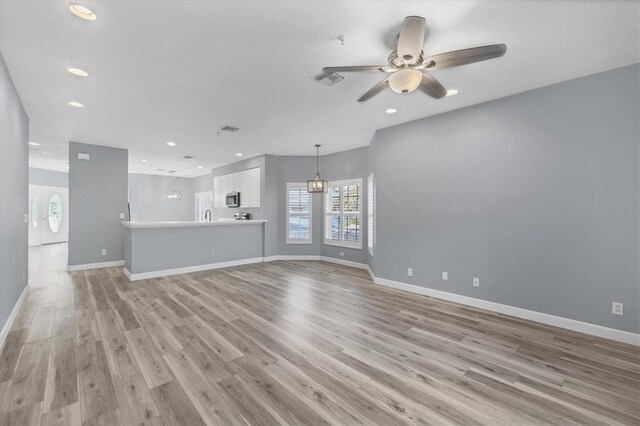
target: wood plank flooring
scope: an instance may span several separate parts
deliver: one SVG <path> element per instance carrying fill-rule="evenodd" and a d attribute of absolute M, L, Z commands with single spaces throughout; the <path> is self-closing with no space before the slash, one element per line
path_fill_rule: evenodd
<path fill-rule="evenodd" d="M 640 350 L 636 347 L 374 285 L 364 271 L 322 262 L 271 262 L 129 283 L 119 267 L 69 273 L 65 272 L 61 245 L 37 251 L 31 259 L 31 289 L 0 354 L 0 425 L 245 425 L 292 425 L 509 424 L 615 424 L 640 424 Z"/>

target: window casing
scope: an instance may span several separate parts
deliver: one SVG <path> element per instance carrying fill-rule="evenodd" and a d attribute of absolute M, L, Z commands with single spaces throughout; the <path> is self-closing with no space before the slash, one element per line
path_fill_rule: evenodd
<path fill-rule="evenodd" d="M 328 191 L 325 196 L 324 244 L 360 249 L 362 249 L 362 179 L 353 179 L 340 181 L 329 182 Z"/>
<path fill-rule="evenodd" d="M 375 188 L 374 175 L 372 172 L 367 179 L 367 242 L 368 250 L 371 256 L 375 255 L 374 254 L 375 228 L 375 219 L 374 215 L 375 207 Z"/>
<path fill-rule="evenodd" d="M 213 191 L 205 191 L 201 192 L 194 193 L 195 209 L 195 221 L 205 221 L 204 216 L 207 209 L 212 210 L 213 206 Z"/>
<path fill-rule="evenodd" d="M 307 187 L 306 183 L 287 183 L 286 188 L 286 244 L 312 244 L 312 212 L 311 195 L 307 191 Z"/>

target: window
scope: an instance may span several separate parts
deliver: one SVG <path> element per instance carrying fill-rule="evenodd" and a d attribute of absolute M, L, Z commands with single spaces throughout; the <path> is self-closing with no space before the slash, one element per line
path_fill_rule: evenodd
<path fill-rule="evenodd" d="M 367 179 L 367 240 L 368 250 L 371 256 L 375 255 L 374 254 L 374 211 L 375 207 L 374 200 L 375 196 L 374 175 L 372 172 Z"/>
<path fill-rule="evenodd" d="M 287 183 L 286 187 L 287 193 L 286 211 L 287 229 L 286 242 L 289 244 L 312 244 L 312 239 L 311 231 L 312 229 L 312 219 L 311 196 L 307 191 L 307 187 L 306 183 Z"/>
<path fill-rule="evenodd" d="M 211 211 L 213 204 L 213 191 L 195 192 L 195 221 L 205 221 L 204 216 L 208 208 Z"/>
<path fill-rule="evenodd" d="M 328 191 L 325 195 L 325 228 L 324 243 L 327 244 L 362 249 L 361 229 L 362 215 L 362 199 L 361 195 L 362 183 L 362 179 L 354 179 L 342 181 L 329 182 L 329 186 Z"/>

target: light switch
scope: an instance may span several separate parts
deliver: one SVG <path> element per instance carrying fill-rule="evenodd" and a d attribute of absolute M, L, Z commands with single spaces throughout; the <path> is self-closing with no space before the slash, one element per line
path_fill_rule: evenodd
<path fill-rule="evenodd" d="M 124 219 L 125 218 L 125 214 L 124 213 L 120 213 L 120 219 Z"/>

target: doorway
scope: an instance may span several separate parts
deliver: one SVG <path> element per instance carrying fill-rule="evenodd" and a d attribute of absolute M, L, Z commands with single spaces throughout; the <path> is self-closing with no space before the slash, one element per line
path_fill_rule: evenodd
<path fill-rule="evenodd" d="M 68 188 L 36 185 L 29 185 L 29 234 L 28 238 L 29 246 L 66 242 L 68 241 Z"/>

